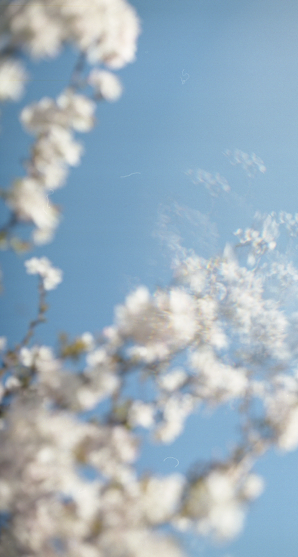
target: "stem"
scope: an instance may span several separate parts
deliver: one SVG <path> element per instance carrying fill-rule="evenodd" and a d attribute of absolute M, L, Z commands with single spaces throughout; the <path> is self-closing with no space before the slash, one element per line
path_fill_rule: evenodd
<path fill-rule="evenodd" d="M 8 369 L 18 364 L 18 354 L 22 347 L 26 346 L 29 342 L 33 335 L 37 326 L 41 323 L 45 322 L 46 320 L 44 316 L 47 310 L 47 307 L 45 303 L 46 292 L 44 288 L 42 279 L 40 277 L 39 288 L 39 296 L 38 313 L 36 318 L 29 323 L 28 330 L 23 339 L 20 343 L 15 346 L 14 350 L 9 350 L 3 358 L 3 364 L 0 370 L 0 376 L 4 374 Z"/>

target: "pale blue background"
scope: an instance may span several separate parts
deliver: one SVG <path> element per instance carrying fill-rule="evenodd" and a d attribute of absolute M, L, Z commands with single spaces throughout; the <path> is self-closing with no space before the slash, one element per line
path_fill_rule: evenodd
<path fill-rule="evenodd" d="M 79 136 L 86 150 L 81 166 L 71 171 L 67 186 L 53 194 L 52 201 L 62 205 L 64 217 L 53 243 L 35 250 L 34 255 L 45 255 L 64 272 L 64 282 L 53 292 L 49 293 L 49 322 L 38 329 L 36 340 L 48 344 L 54 343 L 58 332 L 64 330 L 72 336 L 88 331 L 97 332 L 113 321 L 113 309 L 134 286 L 145 283 L 151 289 L 170 280 L 169 257 L 154 236 L 160 211 L 171 211 L 174 202 L 209 215 L 210 222 L 217 222 L 218 238 L 209 236 L 204 225 L 191 228 L 189 221 L 177 218 L 172 222 L 181 230 L 186 244 L 197 247 L 202 255 L 210 255 L 233 239 L 232 232 L 240 226 L 247 226 L 255 209 L 297 212 L 298 136 L 298 4 L 288 0 L 133 0 L 144 28 L 139 43 L 137 62 L 118 72 L 126 89 L 119 102 L 114 104 L 102 103 L 98 108 L 98 124 L 91 133 Z M 261 461 L 256 469 L 266 477 L 266 491 L 254 505 L 248 516 L 244 532 L 228 547 L 217 548 L 202 540 L 189 548 L 189 555 L 208 557 L 297 557 L 298 537 L 298 452 L 281 457 L 271 453 Z M 22 103 L 5 106 L 2 118 L 1 170 L 0 183 L 5 188 L 14 176 L 23 176 L 21 161 L 27 156 L 31 138 L 22 131 L 17 119 L 20 107 L 45 95 L 56 96 L 66 84 L 75 60 L 72 52 L 68 51 L 58 60 L 29 65 L 32 78 Z M 211 419 L 191 417 L 184 437 L 170 446 L 146 447 L 139 465 L 139 470 L 150 469 L 163 473 L 186 471 L 193 460 L 226 453 L 236 422 L 228 406 L 220 410 Z M 36 297 L 36 278 L 25 275 L 23 260 L 10 253 L 1 255 L 5 289 L 1 302 L 3 325 L 0 334 L 8 335 L 11 343 L 19 341 L 25 332 L 28 320 L 35 316 Z M 236 195 L 231 200 L 217 199 L 213 204 L 205 191 L 192 184 L 184 172 L 198 167 L 227 177 Z M 249 185 L 244 173 L 232 167 L 222 153 L 226 148 L 254 152 L 264 160 L 268 171 Z M 179 458 L 179 466 L 174 469 L 175 461 L 163 459 L 168 456 Z M 235 201 L 237 195 L 245 201 L 242 207 Z M 135 172 L 141 173 L 125 178 L 120 177 Z M 190 77 L 183 83 L 186 72 Z"/>

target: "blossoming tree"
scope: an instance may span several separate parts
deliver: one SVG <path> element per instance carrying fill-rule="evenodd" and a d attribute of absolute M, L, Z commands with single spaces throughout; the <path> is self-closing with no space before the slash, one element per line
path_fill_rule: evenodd
<path fill-rule="evenodd" d="M 50 557 L 61 555 L 72 557 L 182 557 L 184 551 L 175 539 L 163 533 L 163 526 L 225 540 L 232 538 L 242 529 L 246 508 L 263 490 L 263 480 L 252 471 L 255 461 L 274 445 L 287 452 L 298 447 L 298 383 L 295 308 L 287 304 L 298 280 L 298 273 L 278 250 L 278 239 L 283 229 L 291 238 L 297 235 L 298 215 L 259 215 L 251 229 L 236 231 L 237 243 L 207 261 L 194 252 L 177 249 L 173 264 L 173 283 L 166 289 L 157 289 L 152 295 L 145 286 L 135 289 L 115 311 L 114 325 L 105 329 L 99 339 L 87 332 L 72 341 L 62 335 L 59 350 L 34 343 L 35 328 L 45 319 L 47 291 L 56 288 L 63 276 L 46 257 L 30 257 L 25 263 L 27 273 L 39 275 L 39 305 L 37 317 L 29 325 L 25 337 L 15 346 L 7 346 L 5 337 L 1 337 L 2 362 L 0 392 L 1 429 L 0 480 L 1 556 Z M 65 185 L 68 166 L 79 165 L 83 148 L 74 138 L 74 132 L 88 132 L 93 126 L 97 101 L 117 101 L 123 88 L 112 71 L 134 60 L 140 25 L 134 9 L 124 0 L 35 0 L 1 1 L 0 100 L 18 100 L 28 79 L 22 55 L 38 58 L 57 56 L 65 45 L 71 42 L 79 52 L 71 81 L 56 99 L 44 98 L 21 110 L 21 123 L 35 138 L 26 166 L 26 174 L 0 193 L 10 210 L 10 218 L 1 230 L 1 248 L 24 252 L 51 241 L 59 222 L 59 210 L 48 200 L 48 192 Z M 135 466 L 143 444 L 140 428 L 149 429 L 152 442 L 168 444 L 182 434 L 187 417 L 205 404 L 215 407 L 237 400 L 242 438 L 225 461 L 213 461 L 187 477 L 177 473 L 164 477 L 152 474 L 138 475 Z M 215 195 L 231 190 L 225 178 L 199 170 L 194 178 Z M 149 400 L 125 397 L 124 389 L 132 373 L 152 386 Z M 230 155 L 233 164 L 243 164 L 252 173 L 266 170 L 261 160 L 238 151 Z M 22 221 L 33 228 L 31 242 L 15 236 L 15 226 Z M 67 369 L 66 361 L 84 358 L 84 365 L 74 374 Z M 100 416 L 95 409 L 102 400 L 109 402 L 107 412 Z M 92 470 L 94 480 L 79 470 Z M 183 364 L 175 365 L 178 355 Z"/>

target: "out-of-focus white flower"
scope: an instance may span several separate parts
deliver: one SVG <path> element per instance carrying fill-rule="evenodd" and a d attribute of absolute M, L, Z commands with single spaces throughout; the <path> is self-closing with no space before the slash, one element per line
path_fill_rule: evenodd
<path fill-rule="evenodd" d="M 20 381 L 17 377 L 13 376 L 11 376 L 7 378 L 5 382 L 5 389 L 8 391 L 12 391 L 19 388 L 21 386 L 21 382 Z"/>
<path fill-rule="evenodd" d="M 106 364 L 108 359 L 107 353 L 105 349 L 103 348 L 98 348 L 98 349 L 94 351 L 89 353 L 86 357 L 86 361 L 89 366 L 95 366 L 97 365 Z"/>
<path fill-rule="evenodd" d="M 250 474 L 246 479 L 243 486 L 241 491 L 245 498 L 249 500 L 253 500 L 261 495 L 264 489 L 264 479 L 259 476 L 255 474 Z"/>
<path fill-rule="evenodd" d="M 298 406 L 289 412 L 281 430 L 281 432 L 278 438 L 278 447 L 284 451 L 291 451 L 296 449 L 298 445 Z"/>
<path fill-rule="evenodd" d="M 81 406 L 85 409 L 90 409 L 97 404 L 107 397 L 112 395 L 118 388 L 120 383 L 120 379 L 115 374 L 111 374 L 108 370 L 106 371 L 103 370 L 97 378 L 97 379 L 93 381 L 90 387 L 82 387 L 78 390 L 77 395 L 78 400 Z"/>
<path fill-rule="evenodd" d="M 183 429 L 184 423 L 186 419 L 193 410 L 196 404 L 193 396 L 187 393 L 186 394 L 176 393 L 166 400 L 160 399 L 157 406 L 163 411 L 163 421 L 158 424 L 154 432 L 154 439 L 164 443 L 170 443 L 176 439 Z"/>
<path fill-rule="evenodd" d="M 21 122 L 28 131 L 35 134 L 40 134 L 48 131 L 49 127 L 56 125 L 60 125 L 62 126 L 66 124 L 66 118 L 57 108 L 57 106 L 54 100 L 45 96 L 38 102 L 33 103 L 23 109 L 20 115 Z"/>
<path fill-rule="evenodd" d="M 33 221 L 39 229 L 50 228 L 54 228 L 57 224 L 57 220 L 56 211 L 50 206 L 46 196 L 38 181 L 32 178 L 23 178 L 16 181 L 13 186 L 12 190 L 8 199 L 8 203 L 10 206 L 17 214 L 20 219 L 26 221 Z"/>
<path fill-rule="evenodd" d="M 129 410 L 128 418 L 130 423 L 133 427 L 140 426 L 145 428 L 149 428 L 153 425 L 154 421 L 154 406 L 151 404 L 142 403 L 144 402 L 137 400 L 132 403 L 132 404 Z"/>
<path fill-rule="evenodd" d="M 80 338 L 81 340 L 85 345 L 87 351 L 90 351 L 94 349 L 94 345 L 95 345 L 93 336 L 90 332 L 86 332 L 82 334 Z"/>
<path fill-rule="evenodd" d="M 58 376 L 61 366 L 60 362 L 54 358 L 54 355 L 52 349 L 46 346 L 34 346 L 30 348 L 26 347 L 22 347 L 19 355 L 19 359 L 22 364 L 27 367 L 32 367 L 33 365 L 38 372 L 40 382 L 51 387 L 59 387 L 61 382 Z"/>
<path fill-rule="evenodd" d="M 198 375 L 198 379 L 196 391 L 200 396 L 207 400 L 210 399 L 221 401 L 225 401 L 235 397 L 242 397 L 245 393 L 248 385 L 248 381 L 244 369 L 233 367 L 222 363 L 216 356 L 212 350 L 206 348 L 192 352 L 190 358 L 190 364 L 192 368 Z"/>
<path fill-rule="evenodd" d="M 0 59 L 0 101 L 13 100 L 18 100 L 22 95 L 24 89 L 24 85 L 27 79 L 27 74 L 22 64 L 18 61 L 9 58 Z"/>
<path fill-rule="evenodd" d="M 178 368 L 173 370 L 169 373 L 165 375 L 162 375 L 158 377 L 157 381 L 161 388 L 162 388 L 168 391 L 173 391 L 181 387 L 187 378 L 187 374 L 186 373 L 183 369 Z"/>
<path fill-rule="evenodd" d="M 4 351 L 6 347 L 7 343 L 7 338 L 3 336 L 1 337 L 0 338 L 0 351 Z"/>
<path fill-rule="evenodd" d="M 0 480 L 0 509 L 1 511 L 5 511 L 9 506 L 13 498 L 13 491 L 11 487 L 8 482 L 4 480 Z"/>
<path fill-rule="evenodd" d="M 72 134 L 67 130 L 61 126 L 51 126 L 46 135 L 42 136 L 34 148 L 34 161 L 37 169 L 40 170 L 36 159 L 41 159 L 40 165 L 44 161 L 50 163 L 53 159 L 58 158 L 62 161 L 72 166 L 75 166 L 79 164 L 82 151 L 82 146 L 73 140 Z"/>
<path fill-rule="evenodd" d="M 57 98 L 57 105 L 68 120 L 68 125 L 78 132 L 87 132 L 94 126 L 94 114 L 96 107 L 96 103 L 84 95 L 74 93 L 71 89 L 68 89 Z"/>
<path fill-rule="evenodd" d="M 79 49 L 86 53 L 89 62 L 93 63 L 102 62 L 113 68 L 120 68 L 135 59 L 136 43 L 140 30 L 139 22 L 134 9 L 124 0 L 90 0 L 87 10 L 85 4 L 72 0 L 66 0 L 62 2 L 54 0 L 49 3 L 30 0 L 9 4 L 3 14 L 4 21 L 12 45 L 20 46 L 36 58 L 57 55 L 64 42 L 74 43 Z"/>
<path fill-rule="evenodd" d="M 144 491 L 141 503 L 144 513 L 151 524 L 156 524 L 167 521 L 176 510 L 181 497 L 184 485 L 186 480 L 181 474 L 172 474 L 171 476 L 162 478 L 153 477 L 144 482 Z"/>
<path fill-rule="evenodd" d="M 288 377 L 282 374 L 274 378 L 273 383 L 276 390 L 264 396 L 264 402 L 266 410 L 266 419 L 275 432 L 276 436 L 277 446 L 283 451 L 291 451 L 296 449 L 298 445 L 298 395 L 297 397 L 298 386 L 296 377 Z"/>
<path fill-rule="evenodd" d="M 104 70 L 93 69 L 88 78 L 89 83 L 95 90 L 96 94 L 100 95 L 105 99 L 112 102 L 117 101 L 120 97 L 122 93 L 123 88 L 121 83 L 118 77 L 112 73 Z"/>
<path fill-rule="evenodd" d="M 60 269 L 52 267 L 51 262 L 45 257 L 39 259 L 37 258 L 32 258 L 25 262 L 26 269 L 28 274 L 38 274 L 42 277 L 43 281 L 44 289 L 49 290 L 54 289 L 62 280 L 63 273 Z"/>
<path fill-rule="evenodd" d="M 22 364 L 27 367 L 31 367 L 33 363 L 35 354 L 35 351 L 26 347 L 22 347 L 20 351 L 19 357 Z"/>
<path fill-rule="evenodd" d="M 13 3 L 8 7 L 7 14 L 10 25 L 10 31 L 12 34 L 14 41 L 22 45 L 34 58 L 38 58 L 46 56 L 54 56 L 58 54 L 63 38 L 63 23 L 57 19 L 52 18 L 48 12 L 46 3 L 34 1 Z"/>
<path fill-rule="evenodd" d="M 252 178 L 256 177 L 255 176 L 258 169 L 261 173 L 266 173 L 266 168 L 261 158 L 254 153 L 250 155 L 236 148 L 233 152 L 227 149 L 226 149 L 224 153 L 229 159 L 232 165 L 236 165 L 240 164 L 243 169 L 247 172 L 248 177 Z"/>
<path fill-rule="evenodd" d="M 238 475 L 228 470 L 212 470 L 205 478 L 201 478 L 191 486 L 186 505 L 187 513 L 195 522 L 198 530 L 201 534 L 206 535 L 212 534 L 221 539 L 229 539 L 234 537 L 242 528 L 244 517 L 244 509 L 238 494 Z"/>

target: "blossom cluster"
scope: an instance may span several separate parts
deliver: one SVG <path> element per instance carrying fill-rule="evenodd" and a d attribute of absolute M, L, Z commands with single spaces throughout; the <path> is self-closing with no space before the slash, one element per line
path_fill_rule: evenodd
<path fill-rule="evenodd" d="M 58 223 L 57 209 L 49 202 L 47 191 L 61 187 L 64 183 L 67 175 L 67 165 L 75 166 L 79 164 L 82 151 L 82 146 L 73 139 L 73 130 L 85 132 L 92 128 L 94 120 L 95 103 L 83 95 L 76 94 L 69 88 L 59 96 L 56 102 L 49 98 L 44 98 L 39 102 L 25 108 L 21 114 L 21 121 L 26 128 L 37 137 L 32 149 L 31 159 L 28 163 L 28 169 L 29 177 L 21 178 L 15 181 L 9 193 L 7 202 L 17 216 L 19 220 L 32 222 L 37 226 L 33 236 L 35 243 L 42 244 L 51 240 L 54 230 Z"/>
<path fill-rule="evenodd" d="M 117 101 L 122 93 L 122 86 L 117 76 L 96 66 L 101 63 L 112 69 L 118 69 L 134 61 L 140 26 L 135 10 L 124 0 L 91 0 L 86 8 L 84 3 L 71 0 L 55 1 L 49 2 L 45 0 L 25 0 L 9 2 L 5 0 L 0 5 L 1 22 L 0 29 L 0 101 L 17 100 L 21 97 L 28 76 L 23 63 L 17 58 L 22 50 L 34 58 L 56 57 L 66 43 L 71 43 L 76 47 L 83 57 L 75 70 L 69 87 L 64 90 L 56 100 L 45 97 L 38 102 L 24 108 L 21 114 L 21 121 L 25 129 L 36 136 L 32 149 L 30 159 L 26 164 L 28 176 L 15 180 L 7 194 L 7 203 L 17 221 L 26 222 L 34 225 L 33 242 L 40 245 L 51 241 L 53 234 L 59 223 L 59 213 L 56 207 L 49 201 L 47 191 L 61 187 L 66 182 L 68 166 L 76 166 L 80 163 L 83 147 L 74 139 L 74 132 L 87 132 L 93 127 L 95 120 L 94 115 L 96 106 L 95 100 Z M 94 101 L 86 95 L 77 93 L 77 88 L 91 87 L 94 93 Z M 83 72 L 85 62 L 95 66 L 85 78 Z"/>
<path fill-rule="evenodd" d="M 139 34 L 139 23 L 134 8 L 124 0 L 89 0 L 88 6 L 77 0 L 54 0 L 50 2 L 43 0 L 21 0 L 10 2 L 6 0 L 1 4 L 1 31 L 5 38 L 7 48 L 21 48 L 35 58 L 50 57 L 57 56 L 65 42 L 73 43 L 77 48 L 85 53 L 91 63 L 102 62 L 112 68 L 120 68 L 134 60 L 136 49 L 136 40 Z"/>
<path fill-rule="evenodd" d="M 83 557 L 121 556 L 124 550 L 131 557 L 147 557 L 153 549 L 162 556 L 182 557 L 183 553 L 172 539 L 157 532 L 156 527 L 169 524 L 179 532 L 187 531 L 224 540 L 231 539 L 242 530 L 247 506 L 262 493 L 263 480 L 252 471 L 255 460 L 273 445 L 285 452 L 298 448 L 298 372 L 292 372 L 296 356 L 291 349 L 290 319 L 276 299 L 267 297 L 264 272 L 241 266 L 232 247 L 227 245 L 222 255 L 206 260 L 193 254 L 176 261 L 174 284 L 168 289 L 158 289 L 152 294 L 143 285 L 128 295 L 124 303 L 116 308 L 113 326 L 105 329 L 101 338 L 97 340 L 88 332 L 69 343 L 65 338 L 59 354 L 47 346 L 21 346 L 3 384 L 1 395 L 4 414 L 2 419 L 0 469 L 0 509 L 10 518 L 4 535 L 25 555 L 36 556 L 43 554 L 53 557 L 58 553 Z M 144 431 L 149 430 L 151 442 L 169 444 L 181 435 L 188 417 L 203 405 L 218 406 L 233 401 L 245 402 L 243 441 L 223 462 L 213 462 L 204 470 L 188 477 L 176 474 L 165 477 L 153 474 L 137 475 L 136 464 L 144 439 Z M 45 289 L 55 288 L 62 276 L 45 258 L 26 261 L 27 272 L 41 275 Z M 125 394 L 126 382 L 136 369 L 150 385 L 151 395 L 147 401 L 134 396 L 128 399 Z M 63 361 L 73 355 L 86 358 L 77 374 L 67 369 Z M 100 405 L 109 401 L 107 413 L 99 413 Z M 177 355 L 184 360 L 178 367 L 175 361 Z M 258 415 L 254 416 L 255 400 L 258 400 Z M 14 398 L 7 408 L 8 397 Z"/>
<path fill-rule="evenodd" d="M 195 185 L 202 184 L 213 197 L 217 197 L 222 191 L 227 193 L 231 190 L 230 186 L 225 178 L 218 173 L 214 175 L 206 171 L 199 168 L 195 172 L 192 170 L 188 170 L 185 174 L 192 176 L 192 181 Z"/>
<path fill-rule="evenodd" d="M 266 172 L 266 168 L 262 159 L 254 153 L 250 155 L 236 148 L 234 151 L 227 149 L 224 152 L 224 154 L 229 160 L 231 164 L 235 166 L 239 164 L 247 174 L 249 178 L 255 178 L 257 171 L 264 173 Z"/>
<path fill-rule="evenodd" d="M 28 274 L 38 274 L 42 279 L 45 290 L 50 290 L 55 288 L 62 280 L 62 270 L 58 269 L 51 266 L 51 262 L 45 257 L 39 259 L 37 258 L 33 258 L 25 262 L 26 269 Z"/>
<path fill-rule="evenodd" d="M 298 217 L 283 213 L 258 216 L 259 227 L 236 231 L 240 243 L 234 248 L 228 244 L 217 256 L 206 259 L 179 246 L 174 263 L 174 278 L 169 288 L 158 288 L 152 294 L 144 285 L 137 288 L 115 309 L 114 322 L 97 338 L 87 331 L 72 341 L 62 334 L 57 350 L 30 341 L 46 310 L 45 295 L 62 281 L 62 272 L 45 257 L 25 260 L 26 272 L 40 277 L 39 313 L 22 341 L 13 349 L 4 337 L 0 337 L 0 348 L 2 361 L 0 391 L 0 554 L 27 557 L 124 557 L 183 557 L 183 549 L 161 529 L 167 525 L 179 532 L 189 531 L 227 541 L 241 532 L 248 504 L 262 494 L 264 482 L 252 469 L 256 460 L 273 446 L 284 452 L 298 449 L 298 400 L 297 341 L 298 321 L 295 303 L 282 306 L 279 286 L 275 291 L 271 284 L 277 279 L 282 288 L 298 280 L 298 270 L 277 252 L 281 225 L 293 239 L 297 234 Z M 135 11 L 125 0 L 89 0 L 88 5 L 80 0 L 3 0 L 0 7 L 1 19 L 0 100 L 18 100 L 28 79 L 24 66 L 14 57 L 21 51 L 37 58 L 56 56 L 66 42 L 73 44 L 90 64 L 103 64 L 114 70 L 134 60 L 139 24 Z M 66 180 L 68 168 L 79 164 L 83 150 L 74 133 L 91 131 L 95 121 L 95 100 L 116 101 L 123 89 L 117 76 L 95 66 L 84 81 L 82 73 L 55 100 L 47 97 L 24 108 L 21 114 L 21 123 L 35 138 L 25 177 L 16 180 L 5 198 L 16 220 L 34 224 L 33 240 L 38 245 L 50 240 L 58 223 L 58 211 L 48 200 L 47 192 L 61 187 Z M 212 408 L 232 402 L 238 404 L 241 439 L 225 460 L 210 462 L 202 469 L 186 476 L 179 474 L 164 476 L 152 473 L 137 474 L 137 463 L 144 442 L 170 444 L 181 435 L 189 416 L 206 406 Z M 231 191 L 226 178 L 198 169 L 193 182 L 203 184 L 212 195 Z M 241 165 L 251 177 L 266 170 L 260 157 L 237 151 L 226 153 L 232 163 Z M 127 398 L 127 386 L 136 376 L 146 388 L 147 398 L 133 394 Z M 94 100 L 79 92 L 80 86 L 92 86 Z M 241 263 L 241 254 L 248 247 L 249 253 L 247 265 Z M 78 363 L 78 370 L 70 369 L 69 361 Z"/>

